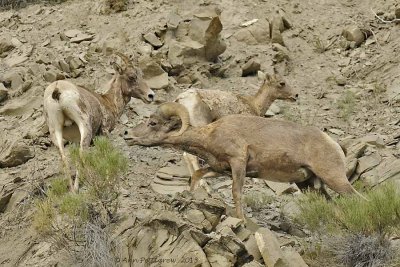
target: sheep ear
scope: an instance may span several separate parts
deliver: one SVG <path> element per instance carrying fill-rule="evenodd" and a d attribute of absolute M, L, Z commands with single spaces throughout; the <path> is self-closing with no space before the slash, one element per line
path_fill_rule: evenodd
<path fill-rule="evenodd" d="M 123 72 L 123 71 L 122 67 L 115 62 L 113 62 L 112 65 L 115 70 L 120 74 L 124 73 Z"/>

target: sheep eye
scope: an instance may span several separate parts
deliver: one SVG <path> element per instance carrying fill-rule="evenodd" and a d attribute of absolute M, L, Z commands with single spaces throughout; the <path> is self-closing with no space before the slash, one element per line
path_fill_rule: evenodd
<path fill-rule="evenodd" d="M 149 126 L 153 127 L 157 125 L 157 123 L 153 121 L 150 121 L 149 124 Z"/>
<path fill-rule="evenodd" d="M 282 87 L 285 86 L 285 82 L 281 82 L 278 84 Z"/>

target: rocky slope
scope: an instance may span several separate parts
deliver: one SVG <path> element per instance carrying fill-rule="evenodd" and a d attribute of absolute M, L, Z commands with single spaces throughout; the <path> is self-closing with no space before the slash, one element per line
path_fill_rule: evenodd
<path fill-rule="evenodd" d="M 65 251 L 59 251 L 35 232 L 31 225 L 34 201 L 43 185 L 60 172 L 58 154 L 48 138 L 42 113 L 42 96 L 45 88 L 50 82 L 60 79 L 70 79 L 91 89 L 101 91 L 101 87 L 114 73 L 109 63 L 113 48 L 135 57 L 143 70 L 146 79 L 153 89 L 157 89 L 157 100 L 164 101 L 171 100 L 188 87 L 219 89 L 249 94 L 256 92 L 264 74 L 277 69 L 292 87 L 300 92 L 300 101 L 296 103 L 276 102 L 268 115 L 317 126 L 325 130 L 347 148 L 348 168 L 353 181 L 360 179 L 371 186 L 390 180 L 400 181 L 400 73 L 400 34 L 395 12 L 399 10 L 395 1 L 292 1 L 233 0 L 211 1 L 143 1 L 130 1 L 125 11 L 114 13 L 103 6 L 102 1 L 66 1 L 59 5 L 35 4 L 19 10 L 8 10 L 0 13 L 0 184 L 0 264 L 4 266 L 23 266 L 76 265 Z M 112 135 L 113 142 L 130 158 L 130 169 L 123 182 L 120 215 L 129 219 L 115 226 L 114 234 L 126 238 L 150 231 L 159 231 L 160 238 L 171 238 L 162 231 L 167 226 L 197 249 L 205 263 L 225 265 L 219 261 L 235 262 L 239 266 L 248 261 L 251 251 L 243 246 L 251 237 L 257 238 L 257 230 L 251 229 L 247 237 L 240 235 L 240 224 L 223 228 L 225 232 L 209 237 L 205 233 L 213 232 L 226 208 L 222 207 L 209 230 L 195 224 L 205 215 L 193 200 L 160 194 L 184 188 L 186 182 L 170 185 L 170 176 L 187 177 L 186 173 L 176 166 L 181 164 L 181 152 L 158 148 L 127 147 L 121 136 L 125 129 L 134 125 L 150 114 L 156 107 L 132 99 Z M 260 226 L 265 227 L 263 234 L 270 228 L 278 235 L 280 244 L 294 257 L 293 249 L 301 250 L 299 239 L 304 240 L 310 234 L 287 224 L 280 214 L 295 212 L 292 203 L 298 193 L 298 188 L 247 179 L 245 188 L 246 194 L 267 193 L 274 199 L 268 207 L 255 210 L 247 208 L 248 215 Z M 230 184 L 227 178 L 209 180 L 212 196 L 231 205 Z M 174 208 L 174 202 L 185 203 L 193 208 L 184 211 Z M 192 232 L 200 232 L 196 241 L 186 235 Z M 230 250 L 216 253 L 223 242 Z M 168 216 L 168 221 L 156 216 Z M 280 255 L 287 255 L 284 248 Z M 260 262 L 263 255 L 257 254 Z M 175 246 L 186 246 L 184 242 Z"/>

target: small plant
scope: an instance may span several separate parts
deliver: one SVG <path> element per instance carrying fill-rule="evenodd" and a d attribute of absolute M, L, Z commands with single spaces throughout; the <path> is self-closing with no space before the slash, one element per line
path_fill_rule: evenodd
<path fill-rule="evenodd" d="M 335 211 L 332 203 L 328 201 L 325 197 L 317 192 L 310 191 L 305 194 L 305 197 L 299 200 L 300 212 L 297 221 L 301 224 L 307 225 L 310 230 L 315 231 L 324 231 L 328 229 L 331 230 L 335 229 L 336 224 L 333 220 L 335 217 Z"/>
<path fill-rule="evenodd" d="M 76 146 L 71 149 L 71 156 L 73 161 L 78 168 L 80 177 L 82 180 L 83 184 L 87 186 L 88 193 L 93 202 L 99 203 L 106 213 L 110 220 L 112 219 L 118 207 L 118 198 L 119 194 L 120 178 L 126 171 L 129 163 L 122 153 L 112 146 L 111 142 L 106 137 L 98 137 L 94 139 L 94 147 L 86 150 L 80 155 L 78 146 Z"/>
<path fill-rule="evenodd" d="M 74 221 L 85 222 L 89 220 L 89 211 L 88 207 L 87 198 L 84 194 L 74 194 L 68 193 L 60 198 L 59 203 L 59 213 L 67 215 L 69 217 L 74 219 Z"/>
<path fill-rule="evenodd" d="M 69 184 L 67 179 L 61 178 L 56 178 L 51 182 L 48 194 L 55 197 L 60 197 L 64 195 L 68 192 Z"/>
<path fill-rule="evenodd" d="M 319 53 L 323 53 L 328 50 L 327 46 L 323 40 L 318 36 L 315 36 L 313 41 L 314 49 L 315 51 Z"/>
<path fill-rule="evenodd" d="M 35 203 L 36 209 L 36 211 L 33 218 L 33 225 L 37 232 L 43 235 L 47 235 L 51 234 L 53 230 L 52 225 L 52 223 L 55 218 L 56 212 L 53 205 L 49 199 L 43 199 L 45 200 L 40 200 Z"/>
<path fill-rule="evenodd" d="M 356 99 L 355 95 L 352 91 L 348 90 L 346 91 L 345 91 L 344 95 L 342 95 L 338 101 L 338 107 L 340 110 L 340 114 L 342 118 L 347 122 L 354 111 L 356 102 L 355 99 Z"/>
<path fill-rule="evenodd" d="M 243 201 L 247 206 L 252 208 L 253 211 L 258 211 L 264 208 L 274 200 L 274 198 L 266 193 L 262 192 L 254 191 L 256 192 L 251 192 L 245 195 L 244 194 Z"/>
<path fill-rule="evenodd" d="M 334 254 L 337 262 L 346 266 L 392 266 L 384 263 L 399 261 L 397 253 L 390 246 L 388 236 L 400 233 L 400 193 L 394 184 L 388 183 L 376 189 L 363 193 L 369 201 L 366 201 L 357 196 L 344 196 L 339 198 L 334 201 L 327 201 L 321 196 L 319 196 L 314 193 L 306 193 L 304 198 L 299 201 L 300 211 L 297 221 L 305 225 L 311 230 L 324 234 L 323 237 L 328 245 L 329 252 Z"/>

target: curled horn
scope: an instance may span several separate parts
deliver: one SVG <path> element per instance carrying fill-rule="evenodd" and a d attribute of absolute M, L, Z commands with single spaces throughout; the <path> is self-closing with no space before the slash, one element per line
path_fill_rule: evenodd
<path fill-rule="evenodd" d="M 129 58 L 125 55 L 119 52 L 115 51 L 114 54 L 118 55 L 124 62 L 126 65 L 126 66 L 130 66 L 131 64 L 131 62 Z"/>
<path fill-rule="evenodd" d="M 159 106 L 158 111 L 157 111 L 162 117 L 169 118 L 173 116 L 179 116 L 181 120 L 182 125 L 181 128 L 178 133 L 171 135 L 174 136 L 179 136 L 185 132 L 189 126 L 190 124 L 190 120 L 189 113 L 186 108 L 182 105 L 178 103 L 173 102 L 169 102 L 163 104 Z"/>

